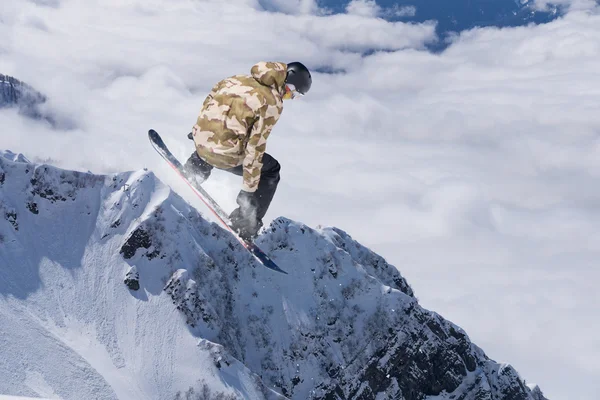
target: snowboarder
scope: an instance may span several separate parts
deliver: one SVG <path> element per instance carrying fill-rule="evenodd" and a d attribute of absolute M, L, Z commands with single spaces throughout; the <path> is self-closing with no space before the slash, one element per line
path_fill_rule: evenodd
<path fill-rule="evenodd" d="M 309 70 L 301 63 L 260 62 L 252 67 L 250 75 L 237 75 L 218 82 L 204 101 L 202 108 L 190 136 L 194 141 L 196 149 L 184 165 L 185 173 L 199 184 L 209 177 L 213 168 L 221 169 L 243 177 L 243 184 L 236 200 L 238 207 L 229 216 L 233 229 L 245 240 L 253 241 L 263 224 L 262 220 L 274 196 L 280 177 L 280 165 L 277 160 L 265 152 L 267 139 L 283 109 L 283 100 L 293 99 L 306 94 L 311 87 L 312 79 Z"/>

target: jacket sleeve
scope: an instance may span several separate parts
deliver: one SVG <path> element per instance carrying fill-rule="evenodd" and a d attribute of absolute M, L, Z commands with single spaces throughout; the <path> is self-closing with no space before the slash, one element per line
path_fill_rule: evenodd
<path fill-rule="evenodd" d="M 248 140 L 246 148 L 245 155 L 243 162 L 243 190 L 249 192 L 254 192 L 257 190 L 261 175 L 262 165 L 262 159 L 266 149 L 266 141 L 272 129 L 279 118 L 280 113 L 277 107 L 266 104 L 259 109 L 258 116 L 252 127 Z"/>
<path fill-rule="evenodd" d="M 203 103 L 203 110 L 207 106 L 217 93 L 220 87 L 222 82 L 218 82 L 211 90 L 212 91 L 208 94 Z"/>

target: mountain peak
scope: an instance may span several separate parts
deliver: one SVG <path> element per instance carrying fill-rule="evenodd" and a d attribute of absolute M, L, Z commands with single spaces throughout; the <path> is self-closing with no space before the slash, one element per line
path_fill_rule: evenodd
<path fill-rule="evenodd" d="M 0 258 L 5 264 L 0 270 L 0 333 L 14 344 L 0 370 L 0 394 L 70 398 L 141 398 L 195 398 L 201 391 L 213 393 L 209 398 L 372 399 L 481 399 L 544 400 L 539 388 L 528 388 L 511 366 L 491 361 L 458 326 L 421 307 L 408 283 L 396 268 L 338 228 L 312 228 L 284 217 L 276 218 L 256 241 L 289 275 L 279 274 L 263 267 L 222 227 L 203 218 L 199 212 L 146 170 L 103 176 L 59 169 L 0 156 Z M 22 360 L 27 359 L 28 371 L 22 371 Z"/>
<path fill-rule="evenodd" d="M 6 75 L 0 74 L 0 108 L 13 107 L 17 107 L 20 113 L 28 117 L 36 119 L 40 119 L 44 118 L 51 122 L 51 119 L 42 115 L 38 107 L 46 101 L 46 97 L 41 94 L 25 83 L 15 78 Z"/>
<path fill-rule="evenodd" d="M 20 153 L 14 153 L 9 150 L 0 150 L 0 157 L 14 162 L 29 163 L 31 162 L 22 154 Z"/>

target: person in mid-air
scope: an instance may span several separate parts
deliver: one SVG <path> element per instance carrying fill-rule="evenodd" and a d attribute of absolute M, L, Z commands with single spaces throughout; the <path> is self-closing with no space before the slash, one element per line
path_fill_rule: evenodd
<path fill-rule="evenodd" d="M 311 87 L 312 79 L 309 70 L 301 63 L 260 62 L 252 67 L 250 75 L 237 75 L 218 82 L 204 101 L 203 106 L 191 133 L 196 149 L 184 165 L 185 173 L 199 184 L 209 177 L 213 168 L 221 169 L 243 177 L 243 184 L 236 200 L 239 207 L 234 210 L 229 217 L 235 231 L 245 240 L 253 240 L 263 224 L 262 220 L 274 196 L 280 177 L 280 165 L 277 160 L 265 152 L 267 138 L 283 111 L 283 100 L 293 99 L 306 94 Z"/>

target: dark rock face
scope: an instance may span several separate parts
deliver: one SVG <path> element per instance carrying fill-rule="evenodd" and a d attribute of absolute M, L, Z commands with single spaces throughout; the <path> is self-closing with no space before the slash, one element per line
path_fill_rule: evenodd
<path fill-rule="evenodd" d="M 136 291 L 140 289 L 139 281 L 134 279 L 125 279 L 124 283 L 128 286 L 130 290 Z"/>
<path fill-rule="evenodd" d="M 313 398 L 333 400 L 348 399 L 374 400 L 384 392 L 387 398 L 411 400 L 420 400 L 428 396 L 439 396 L 445 394 L 454 394 L 448 399 L 525 400 L 532 400 L 530 391 L 522 382 L 512 367 L 505 367 L 499 372 L 492 368 L 496 364 L 472 346 L 465 334 L 455 329 L 452 325 L 435 314 L 413 309 L 411 317 L 421 321 L 429 328 L 402 326 L 395 332 L 388 335 L 382 342 L 382 346 L 365 365 L 346 366 L 343 371 L 337 370 L 329 383 L 317 388 L 317 392 L 324 390 Z"/>
<path fill-rule="evenodd" d="M 20 113 L 28 117 L 36 119 L 50 119 L 42 114 L 38 107 L 46 101 L 46 97 L 36 91 L 28 85 L 12 77 L 0 74 L 0 108 L 13 107 L 18 107 Z"/>
<path fill-rule="evenodd" d="M 124 284 L 127 285 L 129 289 L 135 291 L 139 290 L 140 286 L 139 279 L 139 273 L 138 273 L 136 268 L 135 267 L 131 267 L 128 272 L 127 272 L 124 280 Z"/>
<path fill-rule="evenodd" d="M 148 226 L 145 228 L 140 226 L 133 232 L 122 246 L 120 252 L 125 259 L 132 259 L 135 255 L 137 250 L 142 248 L 147 250 L 144 255 L 150 260 L 157 257 L 161 256 L 160 248 L 161 246 L 160 242 L 156 237 L 152 238 L 155 231 L 152 226 Z"/>
<path fill-rule="evenodd" d="M 147 231 L 140 227 L 133 232 L 121 248 L 120 252 L 125 259 L 130 259 L 136 254 L 137 249 L 141 248 L 148 249 L 152 244 L 150 237 Z"/>

